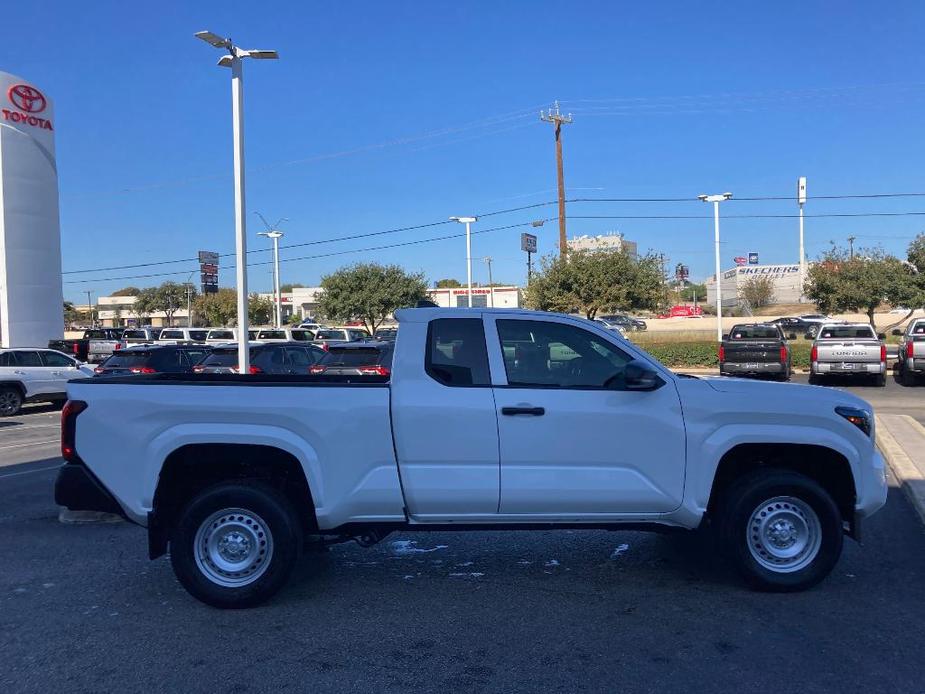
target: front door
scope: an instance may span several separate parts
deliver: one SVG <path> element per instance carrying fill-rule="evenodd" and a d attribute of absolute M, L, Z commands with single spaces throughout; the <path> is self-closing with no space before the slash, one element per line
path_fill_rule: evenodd
<path fill-rule="evenodd" d="M 498 514 L 500 468 L 497 425 L 482 318 L 446 318 L 423 322 L 402 323 L 398 340 L 412 346 L 395 351 L 393 369 L 403 376 L 391 383 L 393 428 L 396 452 L 408 513 L 414 518 L 429 521 L 471 519 L 475 520 Z"/>
<path fill-rule="evenodd" d="M 667 512 L 676 509 L 682 501 L 685 465 L 685 433 L 679 398 L 673 382 L 667 381 L 653 391 L 633 391 L 622 388 L 622 371 L 632 356 L 611 340 L 568 321 L 519 319 L 506 317 L 495 320 L 491 338 L 499 341 L 503 355 L 504 382 L 495 386 L 501 457 L 501 514 L 634 514 Z"/>

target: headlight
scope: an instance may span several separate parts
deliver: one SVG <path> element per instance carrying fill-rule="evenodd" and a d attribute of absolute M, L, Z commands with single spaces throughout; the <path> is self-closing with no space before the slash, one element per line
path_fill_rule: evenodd
<path fill-rule="evenodd" d="M 857 427 L 868 436 L 871 436 L 872 426 L 872 416 L 871 412 L 860 408 L 844 406 L 839 406 L 835 408 L 835 412 Z"/>

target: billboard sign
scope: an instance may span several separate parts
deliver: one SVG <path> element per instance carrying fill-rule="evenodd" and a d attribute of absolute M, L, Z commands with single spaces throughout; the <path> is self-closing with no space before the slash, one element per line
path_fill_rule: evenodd
<path fill-rule="evenodd" d="M 737 266 L 743 266 L 747 264 L 748 264 L 748 258 L 747 258 L 743 256 L 736 256 L 733 260 Z"/>
<path fill-rule="evenodd" d="M 526 233 L 521 233 L 521 246 L 522 250 L 528 253 L 537 253 L 537 237 L 534 235 Z"/>
<path fill-rule="evenodd" d="M 748 265 L 759 265 L 759 254 L 756 252 L 748 252 Z"/>
<path fill-rule="evenodd" d="M 218 280 L 219 254 L 214 252 L 204 251 L 199 251 L 198 256 L 200 265 L 201 293 L 215 293 L 218 289 Z"/>
<path fill-rule="evenodd" d="M 807 199 L 806 190 L 806 177 L 799 177 L 798 182 L 797 196 L 799 206 L 805 204 Z"/>
<path fill-rule="evenodd" d="M 683 265 L 685 264 L 677 263 L 675 270 L 675 274 L 676 280 L 680 281 L 684 281 L 688 279 L 689 275 L 689 266 Z"/>
<path fill-rule="evenodd" d="M 53 102 L 45 92 L 25 79 L 0 71 L 0 347 L 33 347 L 47 344 L 48 340 L 63 337 L 62 286 L 58 183 L 55 155 L 55 119 Z"/>

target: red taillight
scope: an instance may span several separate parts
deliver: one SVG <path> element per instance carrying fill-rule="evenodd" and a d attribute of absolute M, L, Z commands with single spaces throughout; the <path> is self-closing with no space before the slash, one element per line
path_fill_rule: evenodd
<path fill-rule="evenodd" d="M 886 348 L 886 344 L 881 344 L 880 353 L 880 361 L 885 362 L 887 358 Z"/>
<path fill-rule="evenodd" d="M 79 346 L 77 342 L 76 342 L 72 344 L 72 351 L 75 355 L 79 353 Z"/>
<path fill-rule="evenodd" d="M 309 368 L 309 373 L 315 375 L 320 374 L 325 372 L 326 368 L 325 366 L 314 365 Z"/>
<path fill-rule="evenodd" d="M 814 345 L 811 350 L 811 361 L 813 362 L 818 361 L 818 350 L 817 346 Z"/>
<path fill-rule="evenodd" d="M 328 350 L 329 352 L 329 344 L 327 343 L 322 343 L 321 346 L 322 350 L 327 352 Z"/>
<path fill-rule="evenodd" d="M 98 366 L 94 368 L 94 373 L 97 374 L 101 374 L 105 372 L 105 370 L 102 366 Z"/>
<path fill-rule="evenodd" d="M 248 373 L 252 375 L 265 373 L 258 367 L 249 364 Z M 239 365 L 231 368 L 236 373 L 240 373 Z"/>
<path fill-rule="evenodd" d="M 63 408 L 61 412 L 61 454 L 65 461 L 72 462 L 78 460 L 75 441 L 76 437 L 76 417 L 88 407 L 87 402 L 76 400 L 68 400 Z"/>
<path fill-rule="evenodd" d="M 782 346 L 780 349 L 780 353 L 779 354 L 781 363 L 786 363 L 788 356 L 786 347 Z"/>
<path fill-rule="evenodd" d="M 114 351 L 117 351 L 121 349 L 122 347 L 121 343 L 116 343 L 114 346 Z"/>
<path fill-rule="evenodd" d="M 134 367 L 130 369 L 131 373 L 138 374 L 150 374 L 157 373 L 157 371 L 150 367 L 144 366 L 142 367 Z"/>
<path fill-rule="evenodd" d="M 719 362 L 724 362 L 725 360 L 725 349 L 723 345 L 720 345 L 718 349 L 718 358 Z"/>
<path fill-rule="evenodd" d="M 905 350 L 907 358 L 914 358 L 914 342 L 910 339 L 906 344 Z"/>
<path fill-rule="evenodd" d="M 390 369 L 384 366 L 376 365 L 374 366 L 370 366 L 360 367 L 359 370 L 360 374 L 365 375 L 390 376 Z"/>
<path fill-rule="evenodd" d="M 194 365 L 191 370 L 195 373 L 203 373 L 205 369 L 205 366 L 201 365 Z"/>

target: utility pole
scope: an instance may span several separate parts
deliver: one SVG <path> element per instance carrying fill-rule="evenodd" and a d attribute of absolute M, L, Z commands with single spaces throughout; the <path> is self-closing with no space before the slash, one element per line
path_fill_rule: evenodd
<path fill-rule="evenodd" d="M 566 231 L 565 194 L 561 132 L 562 124 L 571 124 L 573 120 L 571 114 L 565 115 L 560 114 L 559 103 L 555 100 L 554 109 L 549 109 L 545 114 L 542 110 L 539 115 L 542 121 L 554 124 L 556 150 L 557 170 L 558 201 L 559 235 L 560 257 L 566 257 L 568 253 Z"/>
<path fill-rule="evenodd" d="M 492 270 L 492 264 L 493 260 L 489 255 L 482 259 L 487 263 L 489 280 L 489 303 L 490 307 L 494 307 L 493 295 L 494 291 L 493 287 Z"/>
<path fill-rule="evenodd" d="M 799 253 L 800 275 L 800 303 L 804 298 L 804 293 L 803 289 L 806 279 L 806 265 L 804 243 L 804 205 L 807 199 L 806 192 L 806 177 L 798 177 L 797 199 L 799 208 Z"/>
<path fill-rule="evenodd" d="M 86 290 L 87 298 L 87 302 L 88 312 L 90 319 L 90 328 L 95 327 L 95 324 L 93 314 L 93 310 L 91 300 L 91 290 Z"/>
<path fill-rule="evenodd" d="M 853 244 L 856 238 L 855 236 L 850 236 L 847 238 L 849 245 L 849 256 L 853 261 L 854 255 Z"/>

